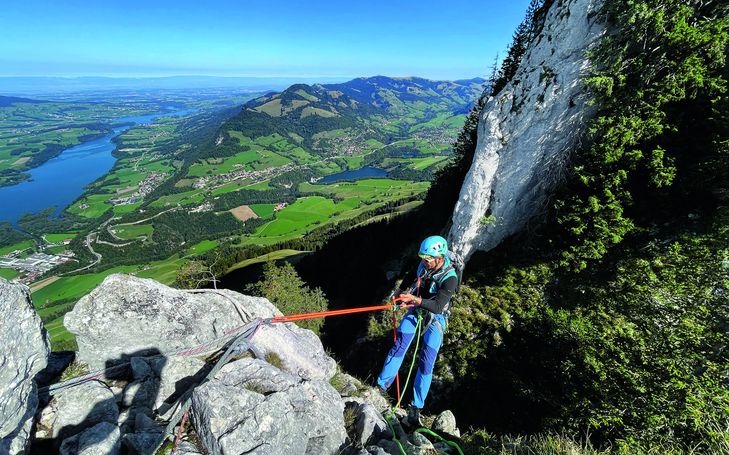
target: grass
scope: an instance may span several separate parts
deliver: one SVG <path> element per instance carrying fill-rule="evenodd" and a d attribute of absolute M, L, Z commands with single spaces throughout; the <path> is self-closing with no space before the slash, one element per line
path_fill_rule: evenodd
<path fill-rule="evenodd" d="M 34 245 L 32 241 L 27 240 L 12 245 L 0 248 L 0 256 L 5 255 L 14 251 L 18 250 L 22 250 L 30 248 Z"/>
<path fill-rule="evenodd" d="M 65 210 L 70 213 L 82 216 L 86 218 L 98 218 L 113 206 L 105 202 L 112 197 L 108 194 L 91 194 L 77 201 Z M 83 205 L 89 206 L 82 209 Z"/>
<path fill-rule="evenodd" d="M 269 261 L 277 261 L 292 256 L 298 255 L 303 253 L 307 253 L 306 251 L 302 251 L 289 249 L 283 249 L 256 257 L 244 260 L 232 266 L 226 273 L 255 264 L 261 263 L 265 263 Z"/>
<path fill-rule="evenodd" d="M 135 224 L 133 225 L 116 226 L 114 229 L 116 236 L 123 239 L 134 239 L 139 237 L 144 236 L 148 237 L 152 235 L 153 230 L 153 226 L 150 224 Z"/>
<path fill-rule="evenodd" d="M 194 245 L 187 250 L 187 255 L 199 255 L 211 250 L 218 246 L 218 242 L 211 240 L 204 240 Z"/>
<path fill-rule="evenodd" d="M 273 216 L 276 204 L 250 204 L 249 207 L 261 218 L 268 218 Z"/>
<path fill-rule="evenodd" d="M 67 239 L 71 239 L 75 238 L 77 234 L 71 233 L 54 233 L 56 234 L 50 233 L 52 234 L 47 234 L 43 235 L 46 241 L 50 243 L 59 243 Z"/>
<path fill-rule="evenodd" d="M 205 175 L 229 173 L 239 169 L 251 169 L 249 164 L 261 159 L 262 155 L 255 151 L 250 150 L 237 153 L 236 155 L 222 159 L 221 162 L 217 163 L 211 160 L 206 160 L 205 162 L 193 164 L 188 171 L 188 176 L 193 177 L 200 177 Z"/>
<path fill-rule="evenodd" d="M 0 268 L 0 277 L 5 279 L 7 280 L 11 280 L 19 276 L 19 272 L 13 269 L 7 268 Z"/>

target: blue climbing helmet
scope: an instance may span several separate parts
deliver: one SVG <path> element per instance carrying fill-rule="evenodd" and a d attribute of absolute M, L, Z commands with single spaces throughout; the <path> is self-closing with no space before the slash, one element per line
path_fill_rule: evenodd
<path fill-rule="evenodd" d="M 448 247 L 446 239 L 440 236 L 429 236 L 421 243 L 419 251 L 419 256 L 441 257 L 446 255 L 448 251 Z"/>

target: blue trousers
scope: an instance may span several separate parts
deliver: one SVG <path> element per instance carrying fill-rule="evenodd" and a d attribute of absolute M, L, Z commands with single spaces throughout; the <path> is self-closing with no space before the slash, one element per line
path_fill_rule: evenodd
<path fill-rule="evenodd" d="M 414 380 L 412 405 L 418 408 L 422 408 L 429 391 L 432 379 L 432 374 L 437 355 L 443 340 L 443 332 L 446 328 L 446 317 L 441 314 L 433 314 L 434 321 L 429 325 L 423 334 L 423 338 L 420 349 L 418 369 Z M 384 365 L 377 382 L 381 388 L 388 389 L 394 380 L 396 375 L 399 370 L 407 351 L 416 334 L 417 314 L 415 310 L 410 310 L 400 323 L 397 333 L 397 340 L 387 355 Z M 426 314 L 423 323 L 427 323 L 427 312 L 423 310 Z"/>

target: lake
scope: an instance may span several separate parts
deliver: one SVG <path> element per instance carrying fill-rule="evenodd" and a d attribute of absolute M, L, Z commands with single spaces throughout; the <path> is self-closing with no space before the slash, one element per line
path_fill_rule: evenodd
<path fill-rule="evenodd" d="M 369 178 L 381 178 L 387 176 L 387 171 L 368 166 L 353 170 L 348 170 L 334 174 L 329 175 L 324 177 L 317 182 L 319 184 L 328 184 L 341 181 L 355 180 Z"/>
<path fill-rule="evenodd" d="M 27 171 L 31 175 L 31 179 L 12 186 L 0 187 L 0 221 L 8 221 L 15 224 L 22 215 L 28 213 L 35 213 L 51 207 L 55 209 L 54 216 L 60 215 L 61 211 L 79 197 L 84 192 L 84 187 L 108 172 L 117 160 L 111 155 L 116 146 L 112 139 L 130 128 L 130 125 L 113 127 L 113 132 L 102 137 L 66 149 L 61 154 L 38 167 Z M 112 120 L 112 124 L 147 124 L 160 117 L 181 116 L 194 112 L 194 110 L 179 111 L 138 116 L 124 117 Z"/>

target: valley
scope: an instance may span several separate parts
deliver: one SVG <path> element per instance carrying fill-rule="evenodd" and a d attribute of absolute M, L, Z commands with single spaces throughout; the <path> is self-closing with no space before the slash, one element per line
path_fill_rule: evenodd
<path fill-rule="evenodd" d="M 374 76 L 339 84 L 297 84 L 279 93 L 192 93 L 159 94 L 143 101 L 130 102 L 131 94 L 119 93 L 94 112 L 97 101 L 80 103 L 99 124 L 98 134 L 114 128 L 102 118 L 105 111 L 110 119 L 146 115 L 143 121 L 128 122 L 113 138 L 112 166 L 66 205 L 19 217 L 16 225 L 0 224 L 0 243 L 4 257 L 0 266 L 1 276 L 28 282 L 56 349 L 72 347 L 73 340 L 63 327 L 62 318 L 80 296 L 88 292 L 111 273 L 124 272 L 174 285 L 180 267 L 190 261 L 214 261 L 220 274 L 271 258 L 317 250 L 332 236 L 358 225 L 402 214 L 418 206 L 438 169 L 448 162 L 452 145 L 472 104 L 482 92 L 481 80 L 448 83 L 415 78 L 395 79 Z M 73 112 L 74 102 L 66 99 L 44 103 L 18 101 L 1 108 L 11 124 L 31 109 L 42 118 L 44 105 L 51 117 L 61 112 Z M 12 258 L 24 261 L 39 253 L 48 254 L 48 267 L 14 268 Z M 5 146 L 2 152 L 17 153 Z"/>

